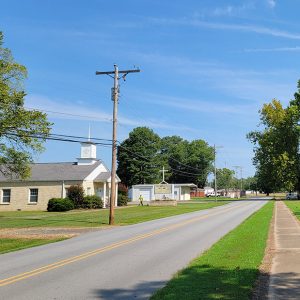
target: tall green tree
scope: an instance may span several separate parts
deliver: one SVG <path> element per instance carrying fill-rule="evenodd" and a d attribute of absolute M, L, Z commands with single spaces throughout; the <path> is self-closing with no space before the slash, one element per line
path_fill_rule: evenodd
<path fill-rule="evenodd" d="M 207 179 L 208 174 L 212 168 L 212 164 L 214 157 L 214 152 L 213 147 L 211 147 L 203 140 L 194 140 L 190 142 L 184 140 L 179 143 L 173 148 L 169 155 L 169 159 L 168 159 L 171 170 L 170 182 L 179 183 L 193 183 L 202 188 L 204 187 Z"/>
<path fill-rule="evenodd" d="M 178 136 L 166 136 L 161 139 L 160 143 L 160 147 L 158 159 L 158 164 L 162 167 L 164 166 L 166 170 L 168 170 L 165 174 L 165 181 L 169 182 L 173 173 L 171 169 L 171 166 L 169 162 L 170 158 L 174 153 L 179 145 L 185 141 L 180 137 Z"/>
<path fill-rule="evenodd" d="M 129 133 L 129 137 L 118 146 L 117 158 L 118 162 L 117 174 L 126 186 L 130 186 L 136 184 L 140 184 L 149 183 L 147 184 L 156 183 L 159 179 L 159 174 L 158 155 L 160 148 L 160 137 L 147 127 L 138 127 Z"/>
<path fill-rule="evenodd" d="M 255 131 L 248 134 L 248 137 L 254 145 L 254 151 L 255 155 L 253 161 L 257 171 L 256 174 L 258 188 L 268 194 L 275 191 L 299 189 L 299 144 L 299 107 L 295 102 L 297 101 L 291 101 L 289 106 L 284 108 L 280 101 L 274 99 L 271 103 L 265 104 L 260 112 L 260 117 L 263 128 L 261 131 Z"/>
<path fill-rule="evenodd" d="M 7 48 L 3 47 L 3 35 L 0 31 L 0 171 L 6 176 L 16 176 L 23 179 L 27 178 L 30 174 L 30 163 L 33 159 L 33 155 L 40 153 L 43 149 L 43 145 L 44 139 L 40 139 L 35 136 L 38 135 L 43 138 L 47 137 L 49 133 L 51 124 L 47 120 L 46 115 L 38 111 L 29 111 L 24 108 L 24 101 L 25 93 L 23 85 L 24 81 L 27 76 L 26 68 L 14 61 L 11 51 Z"/>
<path fill-rule="evenodd" d="M 219 189 L 223 189 L 227 190 L 233 187 L 234 181 L 234 171 L 227 168 L 219 168 L 221 169 L 217 169 L 217 188 Z M 214 187 L 214 182 L 213 185 Z"/>

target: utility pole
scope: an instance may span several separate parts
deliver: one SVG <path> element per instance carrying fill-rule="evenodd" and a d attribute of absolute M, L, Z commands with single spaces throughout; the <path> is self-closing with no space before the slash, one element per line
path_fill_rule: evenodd
<path fill-rule="evenodd" d="M 240 166 L 241 178 L 241 192 L 243 189 L 243 168 L 244 167 Z"/>
<path fill-rule="evenodd" d="M 238 169 L 240 169 L 240 178 L 241 176 L 240 181 L 240 195 L 241 197 L 242 185 L 242 171 L 243 167 L 241 166 L 233 166 L 236 170 L 235 174 L 236 173 L 238 176 Z"/>
<path fill-rule="evenodd" d="M 96 71 L 96 75 L 108 75 L 114 79 L 114 86 L 112 89 L 113 113 L 113 123 L 112 146 L 112 157 L 111 180 L 111 192 L 110 205 L 109 224 L 114 226 L 114 210 L 116 195 L 116 169 L 117 147 L 117 111 L 118 107 L 119 85 L 119 79 L 121 78 L 125 81 L 127 74 L 132 73 L 140 72 L 140 69 L 129 70 L 125 70 L 119 71 L 117 66 L 115 63 L 114 67 L 114 71 L 110 71 L 102 72 Z M 122 77 L 119 77 L 119 74 L 123 74 Z"/>
<path fill-rule="evenodd" d="M 216 160 L 216 152 L 217 148 L 221 148 L 224 146 L 216 146 L 214 143 L 214 180 L 215 178 L 214 182 L 215 198 L 216 203 L 217 201 L 217 175 Z"/>

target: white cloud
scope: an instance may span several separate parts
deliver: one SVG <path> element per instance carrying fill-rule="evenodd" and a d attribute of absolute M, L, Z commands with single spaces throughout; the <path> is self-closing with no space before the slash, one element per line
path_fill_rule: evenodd
<path fill-rule="evenodd" d="M 251 32 L 266 35 L 290 39 L 300 40 L 300 34 L 273 28 L 266 27 L 262 26 L 243 24 L 218 23 L 214 22 L 204 21 L 197 19 L 192 19 L 184 18 L 178 19 L 156 18 L 149 19 L 154 23 L 165 25 L 188 26 L 207 28 L 211 29 L 228 30 L 234 31 Z"/>
<path fill-rule="evenodd" d="M 267 3 L 269 7 L 273 9 L 276 5 L 276 1 L 274 0 L 267 0 Z"/>
<path fill-rule="evenodd" d="M 93 108 L 88 108 L 75 102 L 76 103 L 69 103 L 57 99 L 53 100 L 47 97 L 40 95 L 31 94 L 26 97 L 25 107 L 29 109 L 35 109 L 40 110 L 46 112 L 48 116 L 55 119 L 77 120 L 110 123 L 112 122 L 112 117 L 110 113 L 105 112 L 98 110 L 98 111 Z M 159 129 L 176 130 L 189 131 L 193 132 L 195 130 L 187 126 L 181 126 L 180 124 L 176 124 L 176 125 L 164 122 L 160 120 L 148 118 L 149 119 L 142 119 L 130 118 L 120 115 L 118 119 L 118 123 L 122 126 L 134 127 L 141 126 L 145 126 Z"/>
<path fill-rule="evenodd" d="M 256 105 L 234 105 L 230 103 L 225 103 L 219 100 L 210 100 L 194 99 L 182 97 L 170 96 L 158 94 L 150 93 L 143 93 L 139 92 L 138 95 L 143 97 L 143 102 L 147 102 L 152 104 L 180 109 L 181 110 L 190 111 L 196 113 L 202 112 L 205 113 L 211 113 L 213 112 L 220 115 L 221 114 L 248 115 L 255 113 L 255 109 Z"/>
<path fill-rule="evenodd" d="M 296 52 L 300 51 L 300 46 L 297 46 L 293 47 L 288 47 L 270 48 L 260 48 L 246 49 L 243 51 L 248 52 Z"/>
<path fill-rule="evenodd" d="M 214 16 L 238 16 L 246 12 L 247 11 L 252 9 L 256 7 L 255 6 L 254 2 L 248 2 L 238 6 L 228 5 L 224 7 L 217 7 L 212 11 L 211 15 Z"/>
<path fill-rule="evenodd" d="M 286 101 L 292 97 L 295 87 L 295 83 L 298 78 L 298 72 L 290 69 L 256 70 L 235 68 L 216 62 L 209 62 L 193 60 L 186 57 L 174 56 L 168 56 L 152 53 L 134 53 L 132 55 L 142 61 L 144 66 L 149 65 L 153 68 L 163 67 L 172 71 L 173 76 L 184 76 L 191 79 L 190 83 L 194 86 L 204 86 L 208 89 L 214 90 L 214 94 L 218 90 L 232 97 L 236 100 L 241 99 L 249 100 L 255 103 L 259 103 L 271 100 L 274 97 Z M 188 79 L 185 80 L 189 83 Z"/>

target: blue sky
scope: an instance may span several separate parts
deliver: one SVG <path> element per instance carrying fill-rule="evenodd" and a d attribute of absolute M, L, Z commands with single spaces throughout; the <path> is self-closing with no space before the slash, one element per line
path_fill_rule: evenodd
<path fill-rule="evenodd" d="M 121 84 L 121 94 L 119 108 L 119 140 L 125 139 L 135 126 L 149 126 L 161 136 L 178 135 L 186 139 L 204 139 L 209 143 L 223 146 L 218 152 L 217 166 L 224 167 L 243 166 L 244 176 L 254 175 L 254 169 L 251 162 L 253 146 L 246 140 L 246 133 L 256 129 L 259 122 L 258 111 L 264 103 L 276 98 L 287 104 L 296 90 L 300 67 L 300 27 L 299 21 L 300 1 L 293 0 L 197 1 L 119 0 L 33 1 L 1 0 L 0 29 L 5 33 L 5 45 L 11 49 L 17 61 L 25 65 L 28 71 L 26 107 L 86 116 L 82 117 L 49 113 L 49 118 L 54 124 L 53 133 L 87 136 L 89 123 L 93 137 L 111 138 L 111 125 L 112 103 L 110 99 L 110 89 L 113 83 L 111 77 L 94 75 L 96 70 L 112 70 L 114 62 L 122 69 L 138 67 L 143 71 L 138 74 L 128 75 L 126 82 Z M 79 154 L 79 145 L 47 141 L 45 152 L 35 159 L 40 162 L 59 161 L 73 161 Z M 98 157 L 110 165 L 110 148 L 98 147 Z"/>

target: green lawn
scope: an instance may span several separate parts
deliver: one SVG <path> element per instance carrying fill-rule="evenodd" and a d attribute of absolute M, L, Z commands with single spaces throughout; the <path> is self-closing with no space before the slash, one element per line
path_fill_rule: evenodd
<path fill-rule="evenodd" d="M 41 245 L 49 243 L 58 241 L 63 240 L 62 238 L 58 239 L 12 239 L 8 238 L 6 239 L 0 238 L 0 254 L 6 253 L 8 252 L 15 251 L 27 248 Z"/>
<path fill-rule="evenodd" d="M 7 212 L 0 212 L 0 228 L 34 227 L 95 227 L 108 224 L 108 215 L 109 211 L 106 209 L 101 210 L 79 211 L 59 212 L 27 212 L 23 211 Z M 226 204 L 227 203 L 223 201 L 219 203 L 188 203 L 180 204 L 176 207 L 164 207 L 142 206 L 138 206 L 119 208 L 115 210 L 115 225 L 124 225 L 133 224 L 160 218 L 181 214 L 214 207 Z"/>
<path fill-rule="evenodd" d="M 178 299 L 218 299 L 235 300 L 251 299 L 252 288 L 259 273 L 258 268 L 263 258 L 268 234 L 269 226 L 273 211 L 274 203 L 270 201 L 260 210 L 251 216 L 238 227 L 229 233 L 202 255 L 190 263 L 188 267 L 179 272 L 164 288 L 160 290 L 151 298 L 153 300 Z"/>
<path fill-rule="evenodd" d="M 294 200 L 287 200 L 289 201 L 284 201 L 284 202 L 292 211 L 297 218 L 300 219 L 300 201 Z"/>

